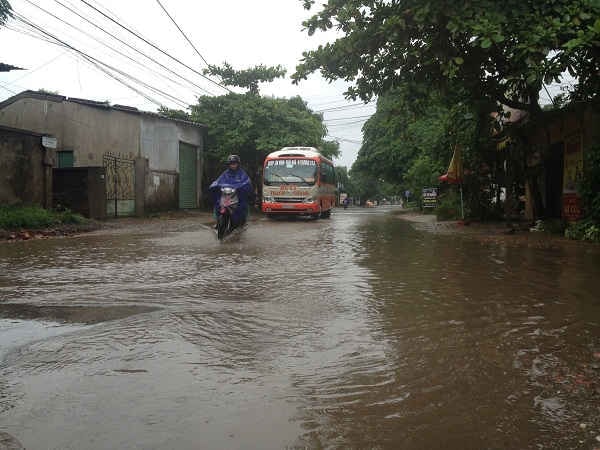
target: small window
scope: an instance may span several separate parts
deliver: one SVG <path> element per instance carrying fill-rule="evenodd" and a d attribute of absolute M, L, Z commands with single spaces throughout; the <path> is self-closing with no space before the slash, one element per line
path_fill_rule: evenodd
<path fill-rule="evenodd" d="M 57 167 L 60 168 L 73 167 L 74 165 L 74 153 L 71 149 L 70 151 L 58 151 L 57 154 Z"/>

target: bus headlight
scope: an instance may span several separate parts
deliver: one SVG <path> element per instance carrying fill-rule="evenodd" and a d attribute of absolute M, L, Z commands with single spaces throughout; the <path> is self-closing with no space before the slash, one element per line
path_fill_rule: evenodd
<path fill-rule="evenodd" d="M 265 202 L 271 203 L 274 202 L 274 197 L 272 196 L 264 196 L 263 199 L 264 203 Z"/>
<path fill-rule="evenodd" d="M 314 199 L 312 197 L 308 197 L 304 199 L 304 203 L 314 203 Z"/>

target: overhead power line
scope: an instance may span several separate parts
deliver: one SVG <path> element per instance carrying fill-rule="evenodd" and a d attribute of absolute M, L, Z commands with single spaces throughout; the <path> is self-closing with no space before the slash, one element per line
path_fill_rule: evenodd
<path fill-rule="evenodd" d="M 99 43 L 105 47 L 131 61 L 137 65 L 169 81 L 187 89 L 188 87 L 160 72 L 148 66 L 115 48 L 110 45 L 78 27 L 34 3 L 29 0 L 24 0 L 27 2 L 64 24 L 76 30 L 91 39 Z M 65 7 L 77 15 L 77 13 L 64 5 L 57 1 L 61 6 Z M 207 93 L 211 93 L 198 86 L 197 87 Z M 196 85 L 188 80 L 186 80 L 190 85 Z M 198 95 L 195 91 L 194 95 Z"/>
<path fill-rule="evenodd" d="M 356 109 L 371 108 L 371 109 L 375 108 L 375 105 L 369 104 L 348 104 L 350 105 L 345 105 L 314 110 L 314 112 L 321 112 L 321 113 L 334 111 L 338 111 L 350 109 Z"/>
<path fill-rule="evenodd" d="M 45 35 L 55 40 L 58 45 L 68 48 L 80 55 L 87 61 L 103 71 L 107 75 L 131 89 L 158 106 L 162 106 L 162 103 L 149 96 L 136 88 L 125 82 L 119 77 L 107 70 L 108 69 L 134 81 L 155 93 L 176 103 L 184 107 L 190 106 L 186 102 L 175 97 L 136 78 L 131 75 L 97 59 L 62 40 L 45 30 L 41 27 L 33 23 L 23 16 L 17 13 L 13 13 L 18 20 Z"/>
<path fill-rule="evenodd" d="M 350 126 L 354 127 L 354 125 L 359 124 L 363 124 L 367 121 L 365 120 L 356 120 L 358 121 L 353 121 L 345 123 L 341 123 L 331 124 L 327 125 L 328 128 L 334 128 L 334 127 L 339 130 L 339 128 L 344 128 Z"/>
<path fill-rule="evenodd" d="M 0 88 L 4 89 L 9 92 L 13 94 L 17 94 L 17 92 L 7 87 L 6 85 L 0 84 Z"/>
<path fill-rule="evenodd" d="M 21 76 L 10 81 L 8 84 L 11 85 L 22 79 L 27 77 L 39 70 L 47 66 L 60 58 L 68 52 L 68 50 L 65 50 L 58 55 L 32 69 L 25 71 L 28 72 Z"/>
<path fill-rule="evenodd" d="M 328 136 L 336 140 L 342 141 L 355 144 L 362 144 L 362 141 L 355 140 L 339 137 L 328 134 Z"/>
<path fill-rule="evenodd" d="M 168 67 L 158 61 L 152 57 L 111 33 L 63 3 L 59 0 L 53 0 L 58 4 L 69 11 L 109 36 L 126 46 L 132 50 L 146 58 L 180 79 L 185 81 L 191 85 L 210 95 L 214 95 L 214 94 L 196 83 L 190 80 Z"/>
<path fill-rule="evenodd" d="M 180 32 L 182 35 L 190 45 L 207 66 L 209 66 L 208 62 L 206 60 L 183 31 L 176 22 L 163 5 L 160 0 L 156 0 L 157 2 L 165 13 L 177 28 Z"/>
<path fill-rule="evenodd" d="M 371 114 L 367 115 L 359 116 L 348 117 L 336 118 L 328 119 L 324 119 L 324 122 L 343 121 L 347 120 L 362 119 L 367 119 L 371 117 L 373 115 Z"/>
<path fill-rule="evenodd" d="M 80 0 L 80 1 L 123 29 L 136 37 L 163 54 L 169 58 L 175 61 L 184 67 L 193 72 L 212 83 L 229 92 L 233 92 L 229 88 L 215 81 L 181 61 L 181 60 L 171 55 L 136 32 L 127 27 L 123 25 L 117 20 L 114 19 L 88 2 L 87 0 Z"/>

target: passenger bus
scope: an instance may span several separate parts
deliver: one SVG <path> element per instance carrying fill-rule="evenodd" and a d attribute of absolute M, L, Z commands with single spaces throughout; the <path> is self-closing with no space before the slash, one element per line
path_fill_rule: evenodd
<path fill-rule="evenodd" d="M 262 210 L 267 216 L 286 215 L 303 215 L 315 218 L 329 218 L 335 202 L 336 179 L 333 163 L 319 153 L 317 149 L 312 147 L 285 147 L 280 150 L 271 153 L 265 158 L 263 170 Z"/>

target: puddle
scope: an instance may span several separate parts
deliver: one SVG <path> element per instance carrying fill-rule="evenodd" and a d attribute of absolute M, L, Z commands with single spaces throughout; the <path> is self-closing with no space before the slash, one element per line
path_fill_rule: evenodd
<path fill-rule="evenodd" d="M 36 341 L 53 337 L 75 331 L 85 328 L 85 325 L 80 325 L 62 324 L 54 322 L 13 319 L 0 319 L 0 341 L 2 344 L 0 347 L 0 361 L 12 351 L 19 347 Z"/>
<path fill-rule="evenodd" d="M 87 306 L 36 306 L 24 304 L 0 304 L 0 360 L 15 349 L 33 342 L 65 334 L 83 329 L 92 324 L 124 318 L 136 314 L 152 311 L 159 308 L 140 306 L 85 307 Z"/>

